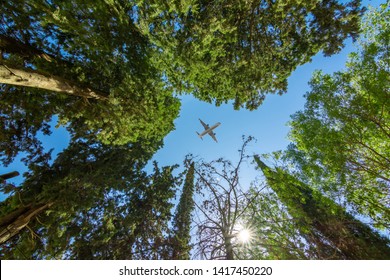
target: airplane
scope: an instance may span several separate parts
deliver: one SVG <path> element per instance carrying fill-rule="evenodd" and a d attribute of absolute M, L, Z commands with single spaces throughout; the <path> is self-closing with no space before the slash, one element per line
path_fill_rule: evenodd
<path fill-rule="evenodd" d="M 207 134 L 209 134 L 213 139 L 215 141 L 218 143 L 218 142 L 215 136 L 216 135 L 213 131 L 214 129 L 218 127 L 221 123 L 219 122 L 210 127 L 209 126 L 209 125 L 204 123 L 200 118 L 199 120 L 203 126 L 205 130 L 201 133 L 196 132 L 201 139 L 203 140 L 203 138 L 202 137 Z"/>

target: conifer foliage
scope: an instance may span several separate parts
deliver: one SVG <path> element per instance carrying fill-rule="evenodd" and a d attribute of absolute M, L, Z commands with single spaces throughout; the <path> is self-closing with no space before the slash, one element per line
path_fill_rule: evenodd
<path fill-rule="evenodd" d="M 71 143 L 69 147 L 60 154 L 52 164 L 44 161 L 30 166 L 32 171 L 21 186 L 12 190 L 12 195 L 0 204 L 1 215 L 0 224 L 2 258 L 19 259 L 142 259 L 158 259 L 168 255 L 168 223 L 171 219 L 172 199 L 175 193 L 177 178 L 172 175 L 174 167 L 159 168 L 156 163 L 149 175 L 143 169 L 152 152 L 143 149 L 139 144 L 120 146 L 109 146 L 96 142 L 78 140 Z"/>
<path fill-rule="evenodd" d="M 140 1 L 139 23 L 143 34 L 156 44 L 161 51 L 163 62 L 174 67 L 166 69 L 167 76 L 179 91 L 190 92 L 199 99 L 217 104 L 233 101 L 236 109 L 243 107 L 253 110 L 259 107 L 268 93 L 284 94 L 287 88 L 287 79 L 298 66 L 310 61 L 313 56 L 322 50 L 325 55 L 331 55 L 341 50 L 344 40 L 349 37 L 356 39 L 359 31 L 359 19 L 363 11 L 358 0 L 344 2 L 333 0 L 320 1 L 312 0 L 308 1 L 292 0 L 276 1 L 260 0 L 248 1 L 244 0 L 202 1 L 180 0 L 169 5 L 164 1 Z"/>
<path fill-rule="evenodd" d="M 310 242 L 314 243 L 321 259 L 390 259 L 390 253 L 389 240 L 381 237 L 366 225 L 359 221 L 330 199 L 324 196 L 317 190 L 315 190 L 297 179 L 280 168 L 273 170 L 266 165 L 258 156 L 255 156 L 255 162 L 262 171 L 269 185 L 278 196 L 282 203 L 286 205 L 290 214 L 296 221 L 300 228 L 301 233 Z"/>
<path fill-rule="evenodd" d="M 191 233 L 192 217 L 192 213 L 194 209 L 194 193 L 195 189 L 194 180 L 194 162 L 187 162 L 188 168 L 187 170 L 183 187 L 179 202 L 177 206 L 175 215 L 173 219 L 173 242 L 172 259 L 190 259 L 191 241 Z"/>

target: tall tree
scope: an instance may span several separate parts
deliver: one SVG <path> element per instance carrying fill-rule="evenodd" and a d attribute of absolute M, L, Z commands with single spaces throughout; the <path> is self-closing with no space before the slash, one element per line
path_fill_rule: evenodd
<path fill-rule="evenodd" d="M 67 245 L 65 253 L 69 259 L 138 259 L 142 260 L 149 259 L 169 259 L 171 254 L 170 239 L 170 228 L 169 223 L 172 217 L 171 212 L 173 205 L 172 200 L 174 196 L 178 180 L 172 175 L 173 167 L 158 168 L 156 162 L 153 171 L 150 175 L 142 173 L 136 178 L 124 189 L 120 191 L 112 191 L 106 195 L 103 204 L 97 205 L 88 211 L 86 215 L 81 211 L 70 224 L 74 227 L 81 224 L 84 229 L 73 234 L 74 242 Z"/>
<path fill-rule="evenodd" d="M 10 86 L 1 94 L 2 98 L 14 91 L 37 94 L 36 98 L 46 98 L 55 109 L 53 113 L 58 115 L 60 124 L 67 125 L 74 135 L 87 133 L 107 144 L 124 144 L 142 139 L 147 142 L 164 137 L 173 127 L 173 121 L 178 115 L 179 101 L 172 96 L 172 89 L 165 85 L 163 74 L 155 67 L 154 57 L 156 53 L 143 35 L 139 33 L 133 23 L 136 16 L 131 3 L 102 2 L 98 3 L 74 0 L 69 2 L 32 0 L 30 1 L 14 1 L 6 3 L 1 7 L 0 46 L 2 53 L 2 59 L 0 65 L 0 82 L 9 85 L 31 87 L 35 90 L 20 90 Z M 57 92 L 56 97 L 50 96 Z"/>
<path fill-rule="evenodd" d="M 259 156 L 254 156 L 255 162 L 262 171 L 269 185 L 275 192 L 281 201 L 286 205 L 291 216 L 298 220 L 301 225 L 301 230 L 308 231 L 309 237 L 318 244 L 318 248 L 322 254 L 322 258 L 363 259 L 390 259 L 390 241 L 371 230 L 368 226 L 356 219 L 333 201 L 323 195 L 318 191 L 308 186 L 280 168 L 273 170 L 260 160 Z"/>
<path fill-rule="evenodd" d="M 132 3 L 80 1 L 49 1 L 33 0 L 8 2 L 1 6 L 0 44 L 1 56 L 0 66 L 2 81 L 0 98 L 1 134 L 1 160 L 6 164 L 10 163 L 19 152 L 27 152 L 26 161 L 30 169 L 26 181 L 16 188 L 5 186 L 2 190 L 11 191 L 11 196 L 1 204 L 1 227 L 2 255 L 12 258 L 50 258 L 54 257 L 107 258 L 156 258 L 164 254 L 161 250 L 172 205 L 169 201 L 174 192 L 174 181 L 168 168 L 161 171 L 156 168 L 151 176 L 141 171 L 146 162 L 161 144 L 162 138 L 171 130 L 179 109 L 179 101 L 172 96 L 172 89 L 165 84 L 163 74 L 155 67 L 154 58 L 156 52 L 134 26 L 133 21 L 136 16 Z M 58 116 L 60 124 L 66 125 L 72 137 L 70 146 L 51 164 L 37 136 L 40 132 L 50 134 L 49 122 L 54 115 Z M 126 234 L 128 247 L 121 246 Z M 113 229 L 114 221 L 119 224 Z"/>
<path fill-rule="evenodd" d="M 173 250 L 172 259 L 190 259 L 191 241 L 191 235 L 192 213 L 194 209 L 194 193 L 195 189 L 194 180 L 194 162 L 187 162 L 188 167 L 182 191 L 179 202 L 177 206 L 175 215 L 173 219 Z"/>
<path fill-rule="evenodd" d="M 48 158 L 44 157 L 39 161 L 34 161 L 29 165 L 30 170 L 26 180 L 20 188 L 13 190 L 15 193 L 2 203 L 2 209 L 1 228 L 3 232 L 8 234 L 7 238 L 0 240 L 3 242 L 19 232 L 26 224 L 12 232 L 13 222 L 19 224 L 18 220 L 24 218 L 23 216 L 25 205 L 29 206 L 31 204 L 42 211 L 47 209 L 40 206 L 45 205 L 52 205 L 56 200 L 56 205 L 63 203 L 76 202 L 75 198 L 69 200 L 69 196 L 75 196 L 87 203 L 88 199 L 82 198 L 82 188 L 83 182 L 87 182 L 91 183 L 97 180 L 101 181 L 96 187 L 91 189 L 91 195 L 94 191 L 99 193 L 99 189 L 97 186 L 103 187 L 111 180 L 121 173 L 124 173 L 127 168 L 124 166 L 117 166 L 121 161 L 115 158 L 122 150 L 123 154 L 122 160 L 125 161 L 126 157 L 124 152 L 128 149 L 128 163 L 130 167 L 143 159 L 130 158 L 132 152 L 141 152 L 138 150 L 132 150 L 131 147 L 109 148 L 97 143 L 79 141 L 73 143 L 63 152 L 62 152 L 51 166 L 48 162 Z M 69 185 L 67 180 L 68 176 L 72 178 L 80 183 L 75 182 Z M 111 162 L 110 168 L 106 167 L 104 162 Z M 89 199 L 94 199 L 92 194 Z M 89 192 L 85 190 L 85 195 Z"/>
<path fill-rule="evenodd" d="M 190 92 L 199 99 L 217 104 L 233 101 L 236 109 L 244 106 L 249 109 L 256 109 L 263 101 L 266 93 L 285 93 L 287 88 L 287 79 L 296 67 L 309 61 L 316 54 L 322 50 L 326 56 L 336 53 L 343 47 L 343 41 L 348 37 L 356 38 L 359 31 L 359 18 L 363 11 L 358 0 L 340 2 L 335 0 L 317 1 L 299 1 L 295 0 L 279 1 L 257 0 L 252 1 L 240 0 L 209 1 L 197 0 L 183 0 L 168 4 L 166 1 L 146 1 L 139 1 L 139 14 L 138 21 L 140 30 L 154 43 L 161 52 L 162 65 L 173 65 L 164 69 L 168 78 L 178 91 Z"/>
<path fill-rule="evenodd" d="M 330 193 L 335 192 L 341 193 L 357 212 L 370 217 L 378 229 L 390 229 L 389 191 L 390 183 L 390 90 L 390 53 L 389 49 L 390 16 L 389 1 L 377 10 L 373 10 L 367 14 L 362 26 L 363 34 L 360 44 L 359 51 L 351 54 L 345 70 L 331 75 L 316 72 L 310 82 L 311 90 L 306 96 L 307 100 L 305 109 L 294 114 L 292 118 L 290 135 L 293 142 L 289 150 L 289 156 L 301 170 L 310 184 Z"/>
<path fill-rule="evenodd" d="M 51 165 L 45 164 L 30 166 L 31 172 L 27 179 L 19 188 L 13 189 L 14 194 L 1 203 L 1 233 L 9 234 L 2 241 L 2 258 L 76 258 L 99 259 L 117 259 L 158 258 L 162 255 L 169 221 L 171 217 L 170 210 L 173 205 L 170 201 L 174 195 L 176 183 L 170 167 L 160 169 L 156 166 L 151 176 L 141 170 L 154 151 L 143 149 L 141 145 L 109 146 L 96 142 L 80 140 L 71 144 Z"/>

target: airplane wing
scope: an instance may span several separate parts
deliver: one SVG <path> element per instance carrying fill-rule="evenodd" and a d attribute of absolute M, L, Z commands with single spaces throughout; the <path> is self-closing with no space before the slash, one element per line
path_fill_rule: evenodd
<path fill-rule="evenodd" d="M 218 143 L 217 139 L 216 138 L 215 133 L 212 131 L 211 131 L 208 133 L 214 140 L 215 141 Z"/>
<path fill-rule="evenodd" d="M 209 126 L 206 124 L 200 119 L 199 119 L 201 123 L 207 131 L 208 128 L 209 130 Z"/>

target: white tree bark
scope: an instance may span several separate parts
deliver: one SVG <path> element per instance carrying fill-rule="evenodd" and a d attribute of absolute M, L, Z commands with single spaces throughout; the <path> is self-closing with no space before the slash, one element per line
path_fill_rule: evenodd
<path fill-rule="evenodd" d="M 102 100 L 107 100 L 107 94 L 87 88 L 78 86 L 75 83 L 59 77 L 48 75 L 41 74 L 36 71 L 24 68 L 20 69 L 9 67 L 4 64 L 0 64 L 0 83 L 28 87 L 43 89 L 54 92 L 59 92 L 82 97 L 87 98 Z"/>

